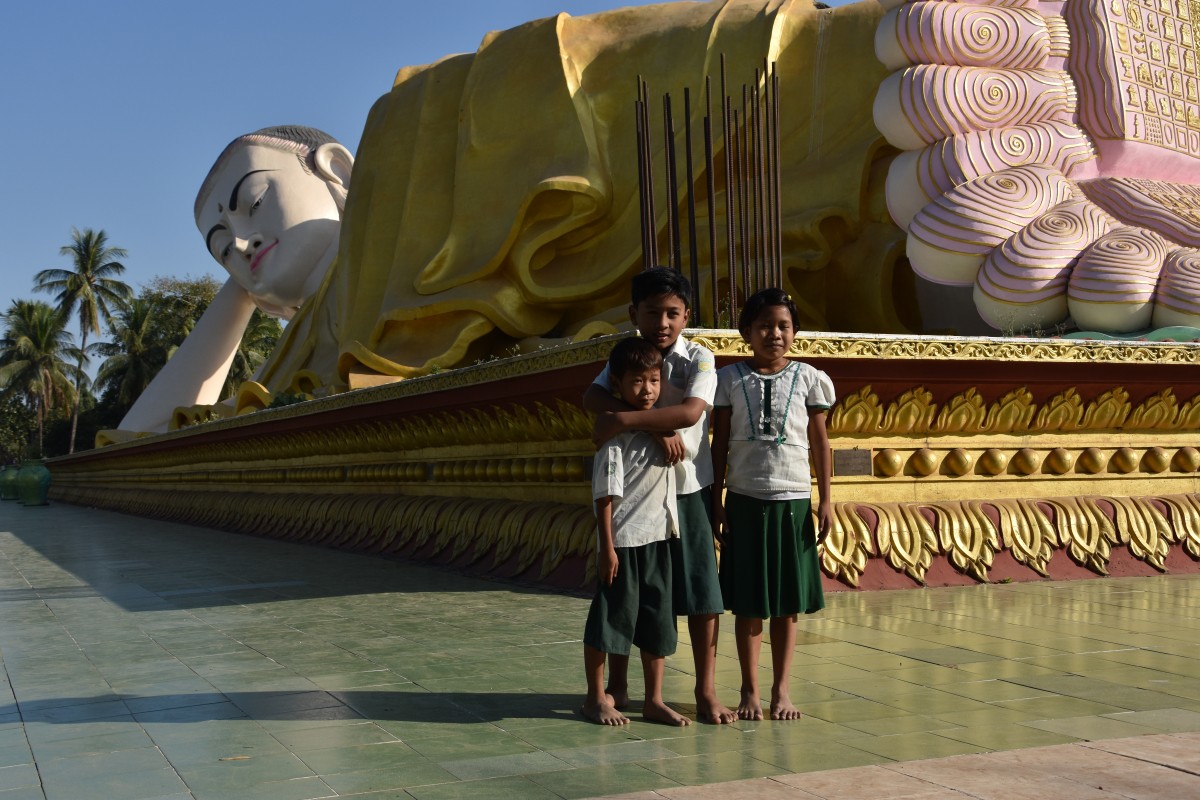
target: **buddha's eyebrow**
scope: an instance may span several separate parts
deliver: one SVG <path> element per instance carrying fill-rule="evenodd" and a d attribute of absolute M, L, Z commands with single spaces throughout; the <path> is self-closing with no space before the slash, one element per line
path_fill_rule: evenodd
<path fill-rule="evenodd" d="M 218 231 L 227 230 L 226 225 L 218 224 L 212 227 L 206 236 L 206 248 L 211 254 L 211 239 Z"/>
<path fill-rule="evenodd" d="M 240 187 L 245 180 L 252 175 L 257 173 L 269 171 L 275 171 L 263 169 L 261 170 L 254 170 L 247 173 L 235 184 L 231 193 L 229 204 L 229 211 L 237 211 L 237 200 Z"/>

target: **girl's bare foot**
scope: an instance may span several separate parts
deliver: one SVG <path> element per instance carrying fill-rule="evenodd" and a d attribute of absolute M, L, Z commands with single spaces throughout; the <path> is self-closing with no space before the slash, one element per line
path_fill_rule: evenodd
<path fill-rule="evenodd" d="M 757 691 L 741 690 L 741 700 L 736 711 L 736 715 L 738 719 L 747 720 L 763 720 L 763 714 L 760 700 Z"/>
<path fill-rule="evenodd" d="M 606 696 L 615 709 L 624 710 L 629 707 L 629 697 L 627 688 L 621 689 L 616 689 L 606 688 Z"/>
<path fill-rule="evenodd" d="M 617 726 L 629 724 L 629 719 L 619 712 L 616 707 L 609 702 L 606 697 L 606 701 L 597 703 L 590 700 L 585 701 L 580 710 L 584 717 L 593 722 L 600 725 Z"/>
<path fill-rule="evenodd" d="M 705 696 L 697 691 L 696 698 L 698 720 L 716 725 L 733 723 L 737 720 L 738 715 L 720 703 L 716 696 Z"/>
<path fill-rule="evenodd" d="M 773 693 L 770 709 L 771 718 L 775 720 L 794 720 L 802 718 L 802 714 L 792 703 L 788 694 L 785 692 L 781 693 Z"/>
<path fill-rule="evenodd" d="M 643 706 L 643 717 L 647 720 L 680 727 L 691 725 L 691 721 L 676 712 L 661 701 L 655 701 L 647 699 Z"/>

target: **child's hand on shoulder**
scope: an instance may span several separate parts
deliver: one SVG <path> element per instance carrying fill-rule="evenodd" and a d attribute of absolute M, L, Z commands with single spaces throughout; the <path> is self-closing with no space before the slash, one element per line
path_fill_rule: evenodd
<path fill-rule="evenodd" d="M 686 456 L 686 450 L 681 436 L 677 432 L 673 431 L 669 433 L 653 433 L 663 450 L 667 463 L 673 465 L 682 462 Z"/>

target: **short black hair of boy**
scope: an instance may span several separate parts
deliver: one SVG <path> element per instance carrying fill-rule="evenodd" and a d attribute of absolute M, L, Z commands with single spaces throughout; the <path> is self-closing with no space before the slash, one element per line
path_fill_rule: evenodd
<path fill-rule="evenodd" d="M 690 282 L 678 271 L 664 266 L 656 266 L 636 274 L 631 280 L 631 304 L 636 306 L 646 299 L 667 295 L 678 297 L 684 304 L 685 308 L 690 309 L 692 289 Z"/>
<path fill-rule="evenodd" d="M 768 288 L 759 291 L 747 299 L 740 313 L 738 324 L 738 329 L 745 334 L 765 308 L 776 306 L 783 306 L 787 308 L 791 317 L 794 330 L 799 330 L 799 313 L 795 304 L 789 295 L 779 288 Z"/>
<path fill-rule="evenodd" d="M 612 377 L 618 379 L 628 373 L 639 371 L 660 370 L 663 362 L 662 356 L 658 348 L 649 341 L 636 336 L 623 339 L 616 344 L 610 354 L 608 364 L 609 372 Z"/>

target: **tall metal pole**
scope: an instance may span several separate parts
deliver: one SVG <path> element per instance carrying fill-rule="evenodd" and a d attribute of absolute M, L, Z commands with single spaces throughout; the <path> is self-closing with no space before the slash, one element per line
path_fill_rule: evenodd
<path fill-rule="evenodd" d="M 716 223 L 714 162 L 712 129 L 711 82 L 710 76 L 705 77 L 705 97 L 706 111 L 703 123 L 703 130 L 705 155 L 706 200 L 709 246 L 710 295 L 711 309 L 711 324 L 715 329 L 719 324 L 719 292 L 716 243 Z"/>

